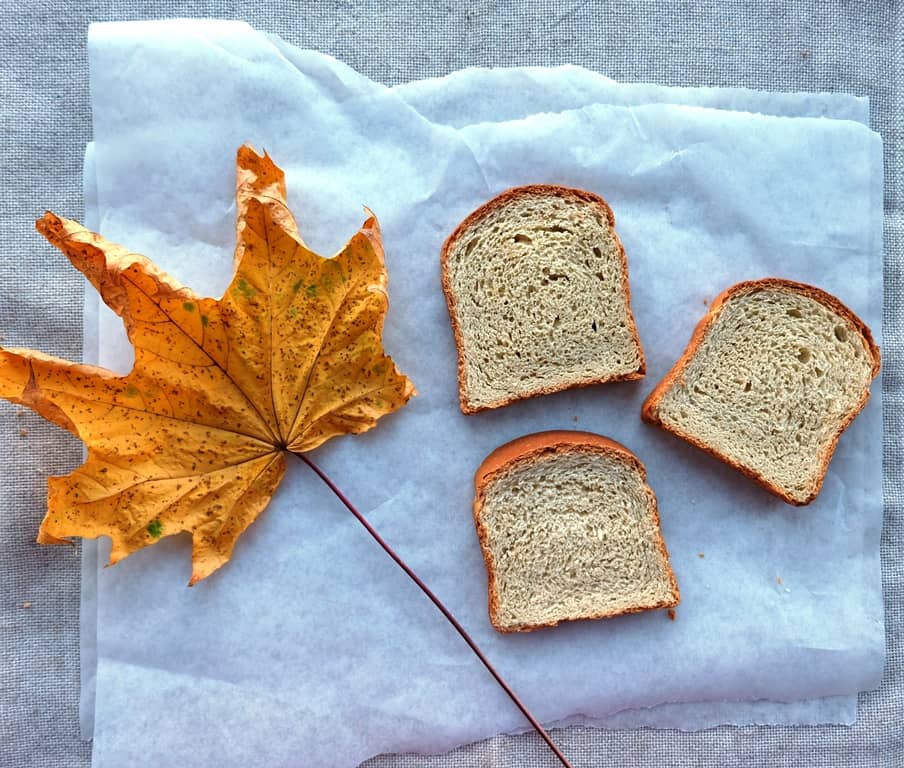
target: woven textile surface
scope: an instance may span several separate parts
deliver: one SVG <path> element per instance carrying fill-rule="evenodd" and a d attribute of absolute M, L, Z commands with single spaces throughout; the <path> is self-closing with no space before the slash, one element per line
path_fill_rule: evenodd
<path fill-rule="evenodd" d="M 86 44 L 88 22 L 188 16 L 240 19 L 293 43 L 330 54 L 385 85 L 444 74 L 466 66 L 579 64 L 622 81 L 647 81 L 671 85 L 736 86 L 788 91 L 843 91 L 871 97 L 871 126 L 882 134 L 885 148 L 884 480 L 885 510 L 882 549 L 888 652 L 882 687 L 860 696 L 860 716 L 855 727 L 720 728 L 698 733 L 644 730 L 608 732 L 577 728 L 556 732 L 556 739 L 577 766 L 856 766 L 890 768 L 904 765 L 904 487 L 904 433 L 904 210 L 902 206 L 904 99 L 904 6 L 897 2 L 671 3 L 615 1 L 439 2 L 207 2 L 14 3 L 4 0 L 0 38 L 0 243 L 0 345 L 32 347 L 71 359 L 80 359 L 83 288 L 79 275 L 34 231 L 33 221 L 47 208 L 74 219 L 83 217 L 81 175 L 84 146 L 91 136 Z M 79 646 L 79 547 L 39 547 L 33 540 L 44 511 L 47 475 L 66 473 L 82 460 L 79 442 L 25 410 L 1 402 L 0 413 L 0 767 L 89 767 L 91 746 L 78 738 Z M 500 737 L 438 757 L 380 756 L 366 763 L 367 768 L 553 766 L 554 760 L 537 736 Z"/>

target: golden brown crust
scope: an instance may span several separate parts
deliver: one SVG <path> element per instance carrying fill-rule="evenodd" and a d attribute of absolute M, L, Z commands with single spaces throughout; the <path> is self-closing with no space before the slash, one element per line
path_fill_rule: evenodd
<path fill-rule="evenodd" d="M 827 445 L 821 460 L 821 469 L 818 480 L 808 496 L 802 500 L 793 498 L 788 492 L 774 484 L 754 470 L 742 465 L 731 457 L 716 450 L 692 436 L 660 421 L 658 414 L 658 408 L 664 395 L 682 375 L 725 305 L 731 299 L 742 294 L 763 289 L 782 289 L 798 293 L 822 304 L 849 322 L 864 339 L 872 359 L 872 379 L 878 375 L 881 365 L 880 350 L 874 341 L 869 327 L 837 298 L 817 287 L 785 279 L 771 277 L 758 280 L 741 282 L 726 289 L 715 298 L 706 314 L 698 323 L 685 350 L 670 370 L 644 401 L 641 410 L 641 416 L 644 421 L 658 426 L 731 466 L 789 504 L 803 506 L 813 502 L 821 489 L 828 466 L 840 436 L 865 406 L 869 398 L 869 389 L 842 423 Z"/>
<path fill-rule="evenodd" d="M 646 372 L 645 357 L 631 308 L 631 297 L 626 253 L 620 239 L 615 231 L 615 218 L 611 208 L 603 198 L 588 191 L 555 185 L 535 184 L 508 189 L 482 205 L 467 216 L 444 242 L 441 251 L 441 285 L 447 304 L 457 352 L 460 409 L 466 414 L 474 414 L 485 410 L 502 407 L 519 400 L 564 390 L 611 382 L 639 380 Z M 596 205 L 605 216 L 618 246 L 622 264 L 623 286 L 627 307 L 627 323 L 639 351 L 640 361 L 636 371 L 610 377 L 595 378 L 537 388 L 529 393 L 504 398 L 495 403 L 482 406 L 471 405 L 467 400 L 464 389 L 465 375 L 465 359 L 462 335 L 458 318 L 456 299 L 452 287 L 448 263 L 451 252 L 460 237 L 473 226 L 499 207 L 517 199 L 533 195 L 540 196 L 556 195 Z"/>
<path fill-rule="evenodd" d="M 646 483 L 646 468 L 629 449 L 609 438 L 589 432 L 556 430 L 525 435 L 497 448 L 486 457 L 475 473 L 475 498 L 473 508 L 476 529 L 488 575 L 488 598 L 490 621 L 500 633 L 525 632 L 558 625 L 561 621 L 593 620 L 676 606 L 680 600 L 680 592 L 661 531 L 661 525 L 656 497 L 649 485 L 644 487 L 649 496 L 657 537 L 657 545 L 665 562 L 670 583 L 671 598 L 654 605 L 573 617 L 539 624 L 514 627 L 501 626 L 497 621 L 499 604 L 495 568 L 488 541 L 488 530 L 482 519 L 482 514 L 487 488 L 497 474 L 523 462 L 528 462 L 545 453 L 586 452 L 597 452 L 617 457 L 639 472 L 642 480 Z"/>

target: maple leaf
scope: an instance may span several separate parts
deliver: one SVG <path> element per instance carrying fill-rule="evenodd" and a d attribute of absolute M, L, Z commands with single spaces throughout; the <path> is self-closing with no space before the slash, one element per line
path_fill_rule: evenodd
<path fill-rule="evenodd" d="M 286 201 L 285 176 L 266 153 L 261 157 L 247 144 L 237 151 L 237 239 L 234 277 L 221 300 L 200 297 L 140 256 L 48 211 L 36 228 L 83 273 L 122 320 L 135 351 L 134 367 L 126 377 L 92 365 L 77 364 L 24 349 L 0 349 L 0 397 L 26 406 L 78 436 L 87 446 L 87 461 L 69 475 L 49 479 L 48 510 L 38 534 L 39 543 L 60 543 L 70 536 L 93 538 L 104 534 L 112 539 L 111 564 L 165 537 L 187 531 L 193 537 L 191 585 L 228 562 L 237 539 L 266 506 L 284 474 L 286 452 L 303 454 L 335 436 L 366 431 L 382 416 L 402 407 L 416 390 L 382 349 L 382 327 L 388 305 L 386 272 L 378 224 L 371 212 L 361 229 L 334 258 L 323 258 L 305 247 Z"/>

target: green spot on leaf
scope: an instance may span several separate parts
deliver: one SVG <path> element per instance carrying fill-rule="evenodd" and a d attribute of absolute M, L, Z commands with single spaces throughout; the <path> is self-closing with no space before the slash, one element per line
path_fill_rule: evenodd
<path fill-rule="evenodd" d="M 195 304 L 192 302 L 184 302 L 182 306 L 185 311 L 189 312 L 193 312 L 195 309 Z"/>
<path fill-rule="evenodd" d="M 307 286 L 306 291 L 309 297 L 317 297 L 317 290 L 318 286 L 316 284 L 312 284 Z"/>
<path fill-rule="evenodd" d="M 134 385 L 128 384 L 123 391 L 123 395 L 130 397 L 136 397 L 139 393 L 138 389 Z"/>
<path fill-rule="evenodd" d="M 249 299 L 253 298 L 256 294 L 256 290 L 248 284 L 244 278 L 240 278 L 236 285 L 236 290 L 244 296 Z"/>
<path fill-rule="evenodd" d="M 296 307 L 289 307 L 286 313 L 289 318 L 294 318 L 298 315 L 298 311 Z"/>
<path fill-rule="evenodd" d="M 209 322 L 209 317 L 206 315 L 201 315 L 201 321 L 203 326 L 208 326 Z"/>
<path fill-rule="evenodd" d="M 348 280 L 340 263 L 334 258 L 327 262 L 327 267 L 332 271 L 334 275 L 338 275 L 339 278 L 342 283 L 344 283 Z"/>
<path fill-rule="evenodd" d="M 158 538 L 162 535 L 163 529 L 163 523 L 159 520 L 155 519 L 149 523 L 147 527 L 147 531 L 150 536 L 154 538 Z"/>
<path fill-rule="evenodd" d="M 301 287 L 303 282 L 300 278 L 299 280 L 294 283 L 292 287 L 292 291 L 297 293 Z"/>

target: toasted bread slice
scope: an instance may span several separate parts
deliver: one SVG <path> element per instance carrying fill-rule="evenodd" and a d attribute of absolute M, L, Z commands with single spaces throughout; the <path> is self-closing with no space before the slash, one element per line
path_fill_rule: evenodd
<path fill-rule="evenodd" d="M 871 382 L 880 370 L 880 353 L 866 325 L 835 297 L 813 286 L 775 278 L 735 284 L 717 297 L 695 331 L 685 352 L 641 407 L 643 419 L 657 425 L 730 464 L 790 504 L 805 505 L 818 495 L 839 436 L 868 402 Z"/>
<path fill-rule="evenodd" d="M 476 473 L 474 511 L 476 528 L 488 572 L 489 612 L 492 625 L 501 632 L 529 631 L 576 619 L 596 619 L 677 605 L 680 594 L 661 533 L 655 495 L 646 482 L 646 469 L 628 449 L 605 437 L 585 432 L 554 431 L 527 435 L 498 448 L 485 459 Z"/>
<path fill-rule="evenodd" d="M 523 398 L 591 384 L 641 378 L 645 370 L 644 357 L 631 310 L 626 255 L 614 228 L 614 216 L 606 201 L 592 193 L 557 186 L 534 185 L 508 190 L 471 213 L 445 242 L 442 251 L 442 282 L 457 347 L 460 403 L 464 414 L 499 407 Z"/>

